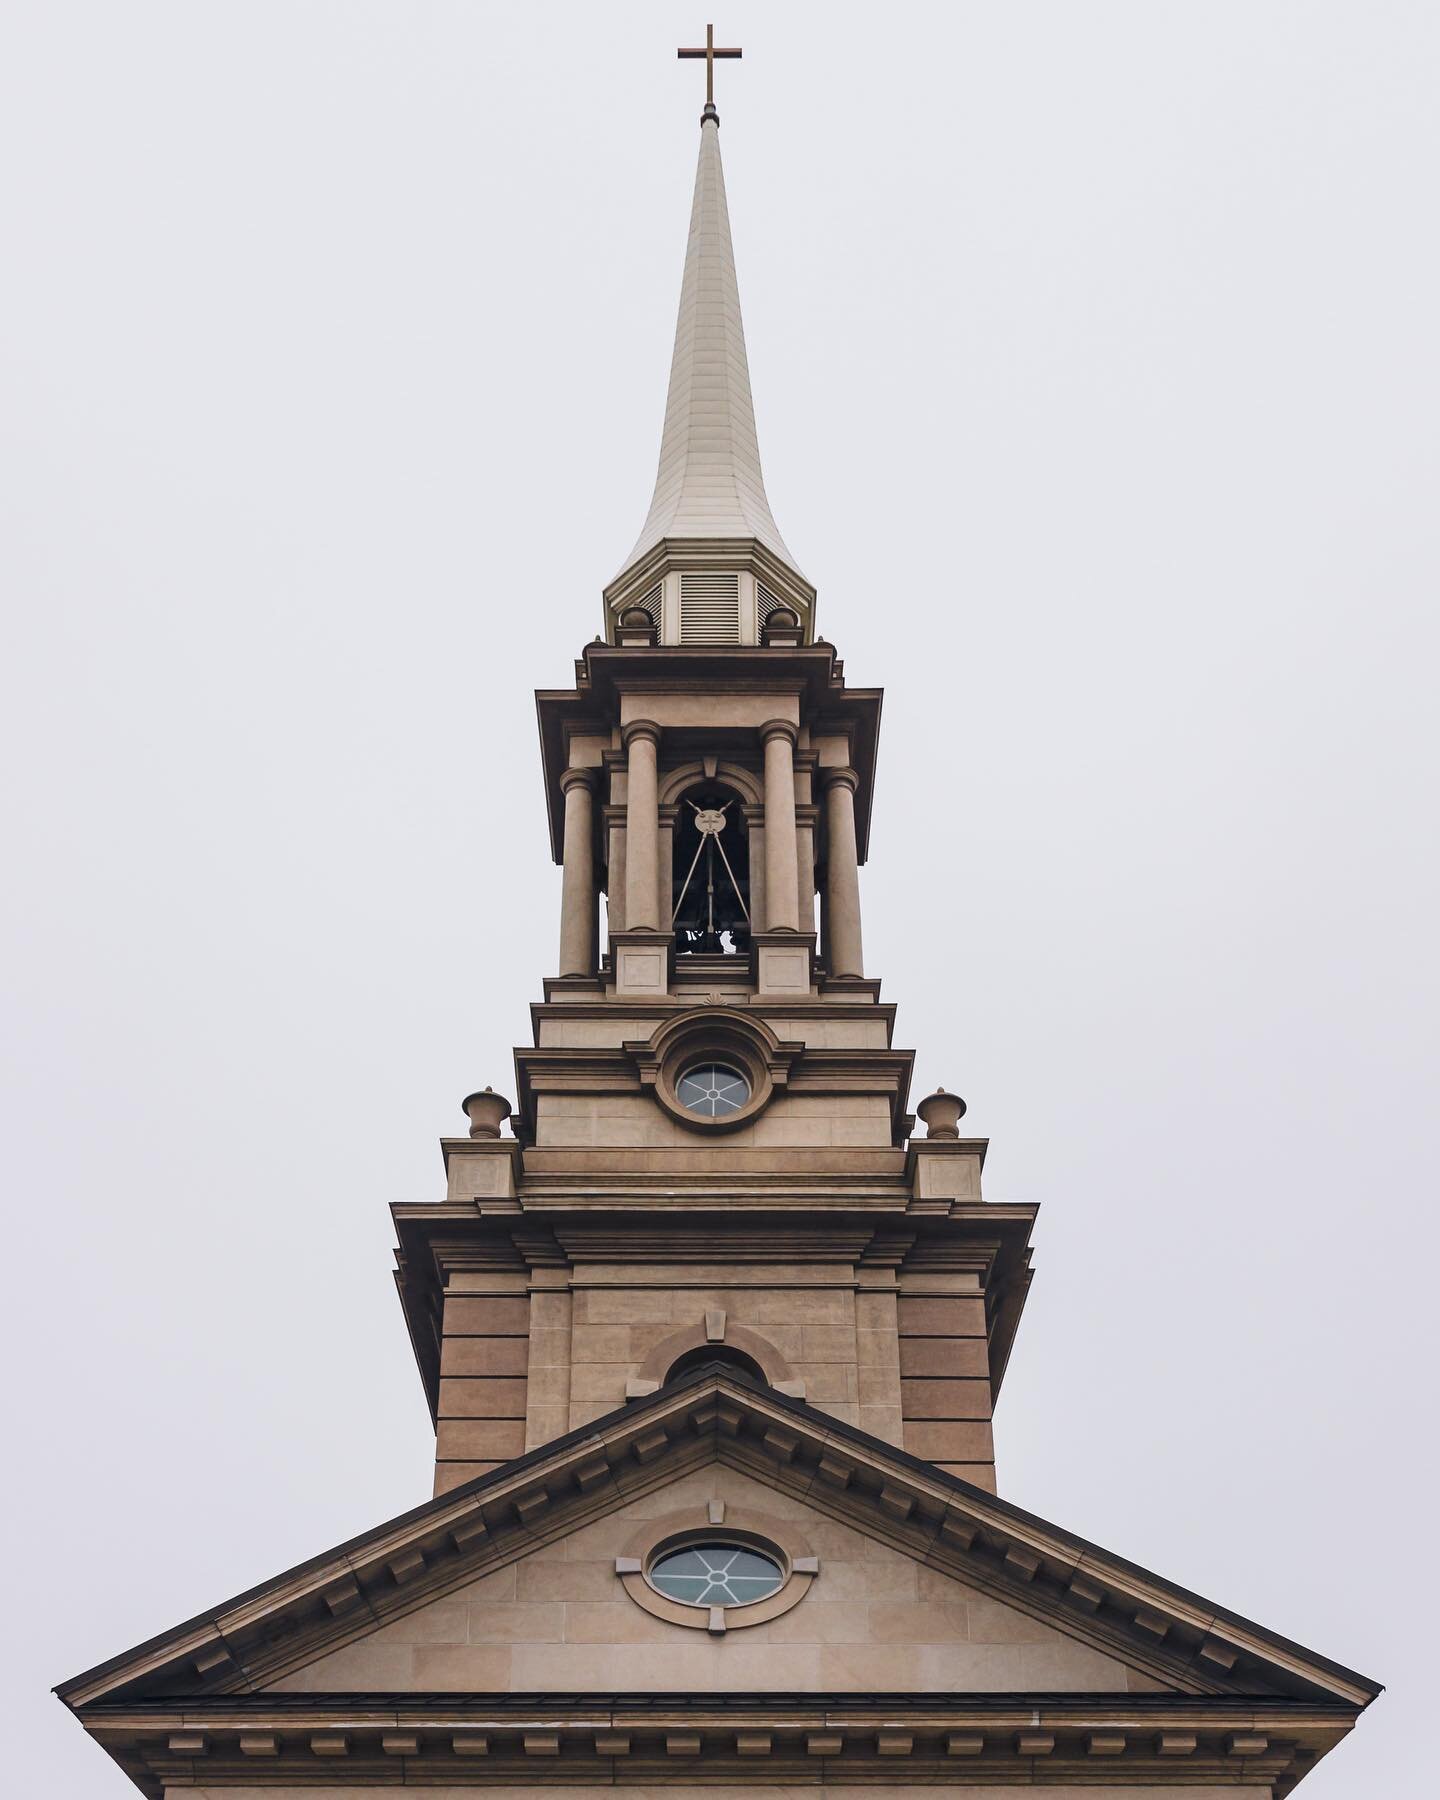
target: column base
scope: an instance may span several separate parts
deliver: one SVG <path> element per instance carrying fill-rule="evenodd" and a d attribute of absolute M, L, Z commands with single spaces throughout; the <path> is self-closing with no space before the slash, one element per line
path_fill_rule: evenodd
<path fill-rule="evenodd" d="M 789 931 L 753 933 L 750 948 L 752 976 L 759 998 L 810 998 L 814 992 L 815 934 Z"/>
<path fill-rule="evenodd" d="M 669 994 L 674 952 L 674 932 L 641 928 L 611 934 L 610 945 L 617 997 L 661 997 Z"/>

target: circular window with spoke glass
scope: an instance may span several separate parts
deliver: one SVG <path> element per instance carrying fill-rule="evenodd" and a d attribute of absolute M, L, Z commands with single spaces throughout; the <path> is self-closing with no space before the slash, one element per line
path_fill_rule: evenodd
<path fill-rule="evenodd" d="M 688 1110 L 704 1117 L 722 1118 L 740 1111 L 750 1099 L 751 1087 L 746 1077 L 734 1067 L 716 1063 L 705 1063 L 692 1066 L 676 1082 L 675 1092 L 682 1105 Z"/>
<path fill-rule="evenodd" d="M 800 1602 L 819 1573 L 819 1561 L 792 1521 L 776 1519 L 714 1499 L 639 1524 L 615 1560 L 615 1571 L 630 1599 L 655 1618 L 719 1636 L 776 1618 Z"/>
<path fill-rule="evenodd" d="M 781 1587 L 785 1578 L 782 1568 L 770 1555 L 746 1546 L 718 1541 L 694 1544 L 663 1553 L 648 1571 L 651 1584 L 666 1597 L 689 1605 L 730 1607 L 747 1605 L 766 1598 Z"/>

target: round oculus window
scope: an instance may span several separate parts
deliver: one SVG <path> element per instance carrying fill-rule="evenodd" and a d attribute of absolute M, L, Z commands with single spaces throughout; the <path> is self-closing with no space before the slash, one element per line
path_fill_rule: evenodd
<path fill-rule="evenodd" d="M 687 1110 L 706 1117 L 719 1118 L 729 1116 L 740 1111 L 750 1099 L 751 1087 L 746 1077 L 735 1068 L 723 1064 L 706 1063 L 692 1066 L 676 1082 L 676 1096 Z"/>
<path fill-rule="evenodd" d="M 762 1551 L 732 1542 L 708 1541 L 670 1550 L 659 1556 L 649 1570 L 649 1581 L 660 1593 L 673 1600 L 696 1606 L 743 1606 L 770 1596 L 784 1584 L 784 1573 L 778 1561 Z"/>

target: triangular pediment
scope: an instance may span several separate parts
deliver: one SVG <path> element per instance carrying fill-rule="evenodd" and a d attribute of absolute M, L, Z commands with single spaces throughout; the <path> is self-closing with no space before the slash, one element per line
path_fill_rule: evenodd
<path fill-rule="evenodd" d="M 544 1605 L 536 1585 L 557 1576 L 524 1575 L 530 1599 L 519 1600 L 519 1574 L 554 1558 L 554 1548 L 613 1542 L 620 1525 L 663 1502 L 655 1496 L 691 1494 L 742 1478 L 773 1495 L 767 1510 L 816 1520 L 853 1554 L 825 1560 L 813 1594 L 770 1639 L 795 1644 L 807 1613 L 838 1629 L 847 1562 L 885 1564 L 899 1570 L 894 1598 L 867 1597 L 867 1634 L 846 1640 L 873 1647 L 880 1632 L 905 1631 L 904 1614 L 886 1614 L 884 1606 L 948 1605 L 996 1622 L 1013 1614 L 1015 1642 L 1076 1646 L 1072 1669 L 1093 1668 L 1086 1686 L 1122 1684 L 1203 1695 L 1262 1694 L 1364 1705 L 1377 1685 L 866 1434 L 722 1366 L 710 1366 L 271 1581 L 63 1685 L 59 1693 L 77 1709 L 108 1700 L 268 1691 L 313 1679 L 303 1673 L 356 1644 L 402 1644 L 409 1620 L 496 1608 L 476 1629 L 497 1647 L 528 1643 L 523 1605 Z M 929 1669 L 917 1690 L 976 1685 L 959 1654 L 887 1665 Z M 596 1569 L 591 1601 L 577 1589 L 557 1604 L 614 1606 L 616 1620 L 631 1617 Z M 861 1659 L 840 1687 L 874 1686 L 878 1663 Z M 1041 1674 L 1040 1656 L 991 1660 L 991 1667 Z M 938 1630 L 935 1615 L 914 1614 L 916 1629 Z M 771 1686 L 794 1686 L 777 1661 Z M 478 1662 L 466 1690 L 486 1682 Z"/>
<path fill-rule="evenodd" d="M 617 1494 L 589 1521 L 275 1679 L 268 1688 L 285 1692 L 633 1692 L 785 1689 L 800 1692 L 1155 1692 L 1168 1684 L 1062 1628 L 945 1572 L 861 1518 L 841 1519 L 834 1508 L 785 1490 L 772 1467 L 739 1467 L 715 1440 L 709 1458 L 625 1501 Z M 760 1543 L 790 1575 L 773 1596 L 757 1604 L 720 1610 L 666 1601 L 640 1572 L 666 1544 L 698 1539 L 724 1544 Z"/>

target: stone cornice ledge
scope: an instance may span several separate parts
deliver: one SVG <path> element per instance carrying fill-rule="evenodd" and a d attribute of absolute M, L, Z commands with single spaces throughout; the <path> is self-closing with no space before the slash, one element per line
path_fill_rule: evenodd
<path fill-rule="evenodd" d="M 762 1694 L 549 1696 L 516 1694 L 263 1694 L 98 1707 L 84 1717 L 87 1728 L 147 1794 L 159 1796 L 167 1785 L 311 1786 L 328 1776 L 367 1785 L 553 1784 L 561 1756 L 568 1781 L 609 1782 L 623 1758 L 628 1778 L 650 1785 L 691 1785 L 703 1759 L 705 1780 L 744 1784 L 903 1781 L 966 1787 L 1004 1784 L 1263 1785 L 1283 1797 L 1354 1724 L 1355 1708 L 1298 1702 L 1160 1695 L 900 1695 Z"/>

